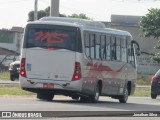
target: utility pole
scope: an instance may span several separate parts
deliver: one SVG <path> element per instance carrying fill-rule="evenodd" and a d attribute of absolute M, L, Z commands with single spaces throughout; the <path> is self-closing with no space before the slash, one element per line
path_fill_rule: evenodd
<path fill-rule="evenodd" d="M 59 0 L 51 0 L 51 7 L 50 12 L 50 16 L 59 17 Z"/>
<path fill-rule="evenodd" d="M 34 5 L 34 21 L 38 19 L 38 0 L 35 0 Z"/>

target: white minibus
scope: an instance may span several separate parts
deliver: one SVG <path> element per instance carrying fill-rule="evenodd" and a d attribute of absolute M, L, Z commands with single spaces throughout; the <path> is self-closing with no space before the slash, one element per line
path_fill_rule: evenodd
<path fill-rule="evenodd" d="M 31 91 L 36 93 L 38 99 L 46 100 L 51 101 L 55 95 L 63 95 L 72 97 L 72 99 L 76 99 L 85 102 L 96 102 L 99 100 L 99 96 L 108 96 L 119 100 L 120 103 L 126 103 L 129 95 L 133 95 L 135 88 L 135 81 L 137 76 L 136 67 L 136 55 L 138 55 L 138 51 L 139 47 L 138 43 L 134 41 L 130 33 L 125 31 L 106 28 L 103 23 L 89 20 L 85 20 L 72 18 L 54 17 L 45 17 L 37 21 L 31 22 L 26 25 L 25 30 L 23 42 L 23 46 L 21 54 L 20 77 L 20 85 L 23 90 Z"/>

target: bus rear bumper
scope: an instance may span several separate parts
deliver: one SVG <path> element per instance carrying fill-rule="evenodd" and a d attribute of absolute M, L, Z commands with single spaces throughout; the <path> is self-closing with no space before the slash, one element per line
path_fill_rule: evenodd
<path fill-rule="evenodd" d="M 74 91 L 78 91 L 80 92 L 82 88 L 82 80 L 70 81 L 53 80 L 47 80 L 35 79 L 31 79 L 23 78 L 23 80 L 20 76 L 20 87 L 25 90 L 33 92 L 41 91 L 45 90 L 43 91 L 54 91 L 59 90 L 66 91 L 64 90 Z"/>
<path fill-rule="evenodd" d="M 49 89 L 35 88 L 27 88 L 23 87 L 22 89 L 28 91 L 36 93 L 44 93 L 49 94 L 60 95 L 71 96 L 69 97 L 75 96 L 89 96 L 87 94 L 85 95 L 85 94 L 80 92 L 80 91 L 73 90 L 69 90 L 65 89 L 67 90 L 57 89 Z"/>

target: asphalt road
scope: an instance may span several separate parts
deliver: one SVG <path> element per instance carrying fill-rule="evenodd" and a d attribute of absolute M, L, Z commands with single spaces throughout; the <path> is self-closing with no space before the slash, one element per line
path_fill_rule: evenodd
<path fill-rule="evenodd" d="M 44 114 L 50 115 L 51 114 L 56 114 L 55 115 L 54 119 L 63 120 L 65 119 L 70 120 L 106 120 L 106 116 L 107 116 L 107 120 L 140 120 L 138 119 L 145 120 L 157 120 L 159 119 L 160 115 L 160 112 L 156 112 L 160 110 L 160 97 L 155 100 L 153 100 L 149 97 L 130 97 L 127 104 L 121 104 L 116 100 L 112 99 L 108 97 L 100 97 L 100 101 L 99 102 L 95 104 L 89 103 L 82 103 L 78 101 L 74 100 L 73 100 L 69 97 L 59 96 L 55 96 L 54 100 L 50 102 L 44 101 L 43 101 L 36 99 L 36 96 L 0 96 L 0 118 L 3 111 L 7 111 L 18 112 L 26 112 L 26 111 L 30 112 L 34 112 L 36 111 L 41 112 Z M 9 81 L 11 80 L 5 81 L 1 81 L 0 79 L 0 85 L 11 85 L 15 84 L 18 85 L 20 81 Z M 143 115 L 143 113 L 149 115 L 150 113 L 154 113 L 155 112 L 159 117 L 151 117 L 153 116 L 145 117 L 147 116 L 141 117 L 133 117 L 134 113 L 138 113 L 139 115 Z M 43 111 L 53 111 L 50 113 L 42 112 Z M 49 117 L 48 119 L 53 119 L 53 117 Z M 68 116 L 66 117 L 60 117 L 62 116 Z M 67 111 L 72 111 L 68 113 L 67 112 Z M 142 87 L 144 86 L 139 86 Z M 58 110 L 58 115 L 57 113 Z"/>
<path fill-rule="evenodd" d="M 100 101 L 97 103 L 81 103 L 81 102 L 76 100 L 72 100 L 70 97 L 60 96 L 55 96 L 53 100 L 54 101 L 49 102 L 47 101 L 43 101 L 36 99 L 36 96 L 23 96 L 25 97 L 17 96 L 0 96 L 0 111 L 43 111 L 160 111 L 160 98 L 158 98 L 155 100 L 154 100 L 149 97 L 129 97 L 128 102 L 127 104 L 121 104 L 117 101 L 119 100 L 108 98 L 110 97 L 100 97 Z"/>
<path fill-rule="evenodd" d="M 50 102 L 46 101 L 43 101 L 36 99 L 36 96 L 22 96 L 24 97 L 18 96 L 0 96 L 0 111 L 19 111 L 23 112 L 28 111 L 55 111 L 59 111 L 60 115 L 57 116 L 66 116 L 66 114 L 71 116 L 66 119 L 75 119 L 70 117 L 75 116 L 73 117 L 83 116 L 84 114 L 85 118 L 87 115 L 92 116 L 103 116 L 104 114 L 108 114 L 112 116 L 113 118 L 116 114 L 117 116 L 117 117 L 122 114 L 121 118 L 125 112 L 125 115 L 132 116 L 138 111 L 138 114 L 145 113 L 145 110 L 147 114 L 154 112 L 157 113 L 156 111 L 160 111 L 160 97 L 155 100 L 154 100 L 148 97 L 129 97 L 128 103 L 126 104 L 119 103 L 118 100 L 112 99 L 108 97 L 100 97 L 100 101 L 97 103 L 82 103 L 78 101 L 74 100 L 73 101 L 70 97 L 60 96 L 55 96 L 54 100 Z M 158 112 L 157 116 L 160 116 L 160 112 Z M 67 111 L 72 111 L 71 113 L 67 113 Z M 76 111 L 82 111 L 80 112 L 74 112 Z M 150 115 L 149 117 L 146 117 L 151 119 Z M 82 119 L 82 117 L 81 117 L 77 119 Z M 56 118 L 59 119 L 63 119 L 61 118 Z M 153 117 L 156 118 L 158 117 Z"/>

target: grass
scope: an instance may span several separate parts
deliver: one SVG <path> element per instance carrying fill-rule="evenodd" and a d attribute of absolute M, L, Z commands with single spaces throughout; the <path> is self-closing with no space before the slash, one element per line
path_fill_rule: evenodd
<path fill-rule="evenodd" d="M 135 93 L 131 96 L 136 97 L 150 97 L 150 93 L 151 94 L 150 88 L 136 88 Z"/>
<path fill-rule="evenodd" d="M 136 82 L 136 85 L 146 85 L 150 86 L 151 84 L 151 79 L 152 75 L 142 75 L 138 74 Z"/>
<path fill-rule="evenodd" d="M 28 92 L 21 89 L 20 88 L 19 86 L 1 86 L 0 89 L 0 95 L 34 95 L 34 93 Z"/>
<path fill-rule="evenodd" d="M 0 72 L 0 80 L 10 80 L 10 73 L 8 72 Z"/>

